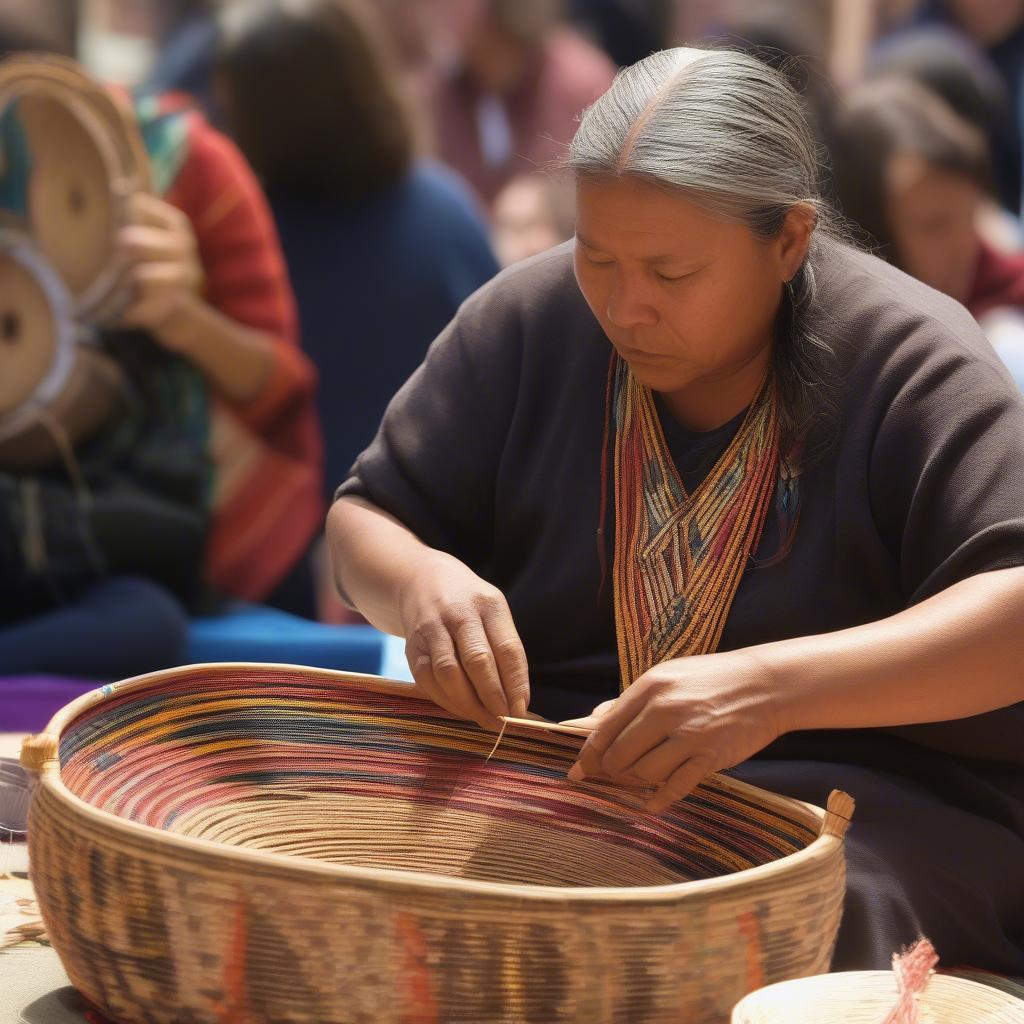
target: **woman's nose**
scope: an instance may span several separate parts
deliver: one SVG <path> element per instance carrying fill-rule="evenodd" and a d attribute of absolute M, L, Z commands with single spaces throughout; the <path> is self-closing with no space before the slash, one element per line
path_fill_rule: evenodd
<path fill-rule="evenodd" d="M 608 319 L 616 326 L 626 328 L 641 326 L 652 326 L 658 322 L 658 313 L 645 294 L 643 287 L 638 283 L 624 280 L 620 278 L 616 283 L 609 297 L 606 312 Z"/>

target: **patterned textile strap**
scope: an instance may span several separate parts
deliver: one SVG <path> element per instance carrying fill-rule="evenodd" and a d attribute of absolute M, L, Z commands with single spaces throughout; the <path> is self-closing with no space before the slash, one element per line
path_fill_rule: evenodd
<path fill-rule="evenodd" d="M 770 374 L 731 442 L 701 485 L 690 495 L 686 492 L 668 448 L 650 389 L 638 382 L 625 362 L 615 355 L 610 372 L 609 430 L 614 440 L 614 496 L 615 504 L 614 601 L 622 689 L 657 663 L 680 656 L 715 652 L 741 577 L 759 540 L 779 477 L 779 395 Z"/>

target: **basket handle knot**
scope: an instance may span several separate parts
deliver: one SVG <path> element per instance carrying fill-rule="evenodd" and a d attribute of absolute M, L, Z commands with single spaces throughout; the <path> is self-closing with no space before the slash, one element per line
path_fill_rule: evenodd
<path fill-rule="evenodd" d="M 58 758 L 58 737 L 49 733 L 41 733 L 27 736 L 22 745 L 20 759 L 21 766 L 28 772 L 37 775 L 41 775 L 49 763 L 56 762 Z"/>
<path fill-rule="evenodd" d="M 855 806 L 855 802 L 851 796 L 840 790 L 834 790 L 830 793 L 827 803 L 827 811 L 820 834 L 843 838 L 851 822 Z"/>

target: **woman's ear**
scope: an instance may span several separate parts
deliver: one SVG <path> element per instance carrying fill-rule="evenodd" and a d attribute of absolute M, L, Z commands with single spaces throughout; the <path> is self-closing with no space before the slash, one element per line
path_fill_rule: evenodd
<path fill-rule="evenodd" d="M 811 203 L 797 203 L 787 212 L 781 230 L 775 240 L 778 265 L 781 281 L 788 282 L 795 276 L 805 259 L 817 221 L 817 211 Z"/>

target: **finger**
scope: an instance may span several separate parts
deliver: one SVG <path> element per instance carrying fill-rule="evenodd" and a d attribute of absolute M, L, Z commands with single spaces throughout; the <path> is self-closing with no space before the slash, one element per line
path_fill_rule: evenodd
<path fill-rule="evenodd" d="M 168 260 L 157 262 L 145 262 L 137 263 L 128 270 L 126 277 L 129 282 L 139 287 L 171 287 L 180 289 L 191 288 L 196 278 L 194 267 L 187 261 Z"/>
<path fill-rule="evenodd" d="M 628 767 L 627 772 L 633 778 L 651 784 L 660 784 L 666 782 L 690 757 L 693 748 L 683 740 L 671 738 L 662 741 Z"/>
<path fill-rule="evenodd" d="M 650 812 L 656 814 L 662 813 L 675 803 L 689 795 L 713 770 L 713 765 L 707 758 L 697 757 L 688 760 L 680 766 L 647 802 L 646 809 Z"/>
<path fill-rule="evenodd" d="M 419 644 L 429 652 L 432 674 L 446 701 L 456 707 L 463 716 L 475 721 L 486 728 L 500 728 L 500 722 L 481 702 L 460 663 L 453 640 L 447 628 L 439 621 L 426 629 L 418 639 Z"/>
<path fill-rule="evenodd" d="M 614 705 L 617 702 L 613 699 L 602 703 L 594 708 L 590 715 L 581 718 L 562 720 L 559 724 L 584 728 L 595 728 L 601 719 Z"/>
<path fill-rule="evenodd" d="M 630 687 L 614 702 L 614 706 L 601 716 L 591 734 L 583 744 L 576 764 L 569 770 L 568 777 L 577 780 L 589 775 L 602 775 L 602 761 L 605 753 L 621 732 L 644 708 L 643 692 Z"/>
<path fill-rule="evenodd" d="M 502 599 L 483 613 L 483 623 L 496 663 L 501 685 L 512 716 L 521 718 L 526 715 L 530 700 L 529 667 L 524 647 L 516 629 L 506 602 Z"/>
<path fill-rule="evenodd" d="M 185 226 L 190 227 L 190 222 L 183 212 L 171 204 L 145 192 L 137 191 L 130 196 L 127 202 L 128 217 L 134 224 L 146 224 L 156 227 L 172 227 L 181 229 Z"/>
<path fill-rule="evenodd" d="M 496 662 L 484 625 L 474 610 L 470 619 L 463 619 L 452 626 L 458 658 L 464 675 L 470 682 L 480 702 L 495 717 L 509 715 L 510 711 L 503 689 Z"/>
<path fill-rule="evenodd" d="M 636 763 L 660 745 L 668 736 L 664 714 L 647 702 L 633 719 L 628 721 L 602 755 L 600 762 L 600 772 L 611 777 L 620 777 L 630 775 Z"/>
<path fill-rule="evenodd" d="M 118 247 L 124 259 L 136 261 L 147 261 L 172 260 L 176 256 L 182 256 L 191 252 L 181 236 L 162 228 L 144 225 L 134 225 L 120 229 L 117 237 Z"/>
<path fill-rule="evenodd" d="M 463 719 L 467 717 L 447 700 L 433 676 L 429 655 L 419 650 L 410 650 L 407 644 L 406 655 L 409 666 L 416 688 L 417 693 L 429 700 L 457 719 Z"/>

